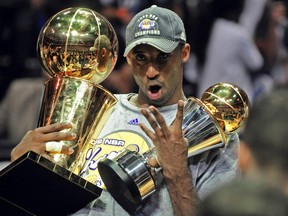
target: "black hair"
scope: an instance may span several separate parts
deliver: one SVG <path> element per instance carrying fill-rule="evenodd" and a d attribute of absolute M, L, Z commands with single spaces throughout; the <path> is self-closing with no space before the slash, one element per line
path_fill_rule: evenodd
<path fill-rule="evenodd" d="M 253 104 L 245 127 L 242 136 L 243 141 L 248 145 L 259 168 L 264 170 L 269 167 L 271 167 L 280 171 L 288 172 L 288 162 L 287 158 L 288 152 L 288 85 L 282 85 L 281 86 L 277 86 L 270 92 L 262 96 L 257 100 Z"/>
<path fill-rule="evenodd" d="M 265 183 L 258 181 L 244 179 L 246 180 L 235 181 L 228 184 L 217 189 L 207 196 L 203 201 L 200 206 L 198 216 L 275 216 L 273 215 L 282 216 L 287 216 L 288 212 L 288 201 L 287 197 L 281 189 L 269 186 Z"/>

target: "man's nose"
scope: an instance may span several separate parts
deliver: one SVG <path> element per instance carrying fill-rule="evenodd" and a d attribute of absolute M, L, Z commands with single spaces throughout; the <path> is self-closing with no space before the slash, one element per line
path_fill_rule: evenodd
<path fill-rule="evenodd" d="M 149 65 L 147 69 L 146 75 L 148 78 L 149 79 L 156 79 L 159 75 L 159 70 L 154 66 L 156 65 L 150 64 Z"/>

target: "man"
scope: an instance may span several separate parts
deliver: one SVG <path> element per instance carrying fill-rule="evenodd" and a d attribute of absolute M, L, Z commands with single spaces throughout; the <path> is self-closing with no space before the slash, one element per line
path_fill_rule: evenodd
<path fill-rule="evenodd" d="M 96 157 L 91 159 L 88 168 L 92 170 L 97 168 L 97 160 L 105 155 L 121 151 L 124 148 L 131 146 L 138 149 L 141 154 L 155 144 L 158 160 L 162 167 L 165 180 L 159 189 L 148 198 L 143 206 L 136 214 L 143 215 L 194 215 L 198 202 L 198 196 L 201 198 L 219 184 L 234 178 L 237 172 L 236 165 L 235 147 L 239 140 L 237 135 L 230 136 L 228 148 L 213 150 L 187 160 L 188 147 L 182 131 L 183 108 L 186 97 L 182 89 L 183 71 L 183 65 L 189 59 L 190 45 L 186 43 L 186 37 L 183 22 L 176 13 L 161 7 L 153 6 L 137 13 L 126 28 L 126 47 L 124 55 L 133 72 L 134 78 L 139 87 L 138 94 L 128 94 L 116 95 L 119 100 L 106 124 L 94 143 L 97 143 L 94 149 Z M 72 126 L 68 124 L 56 124 L 29 131 L 12 153 L 12 161 L 30 149 L 48 157 L 44 144 L 49 141 L 66 140 L 74 139 L 76 135 L 60 131 Z M 128 215 L 125 211 L 119 206 L 107 191 L 103 190 L 101 196 L 85 209 L 80 210 L 76 215 L 92 214 L 99 215 Z M 73 150 L 63 147 L 61 152 L 70 154 Z M 101 187 L 101 180 L 96 179 L 96 184 Z M 112 140 L 116 142 L 105 143 L 105 140 Z"/>
<path fill-rule="evenodd" d="M 288 85 L 284 86 L 280 86 L 274 89 L 270 93 L 265 95 L 255 102 L 252 108 L 252 111 L 249 117 L 243 134 L 243 138 L 239 150 L 239 164 L 244 176 L 254 179 L 267 181 L 270 184 L 279 187 L 288 194 L 288 183 L 287 179 L 288 171 L 288 163 L 287 159 L 288 147 L 287 143 L 288 137 L 287 129 L 288 127 L 288 106 L 287 102 L 288 98 Z"/>
<path fill-rule="evenodd" d="M 104 35 L 99 35 L 95 40 L 94 44 L 91 48 L 90 46 L 90 51 L 94 52 L 94 53 L 96 57 L 95 62 L 92 62 L 90 66 L 94 73 L 91 77 L 87 77 L 90 81 L 98 83 L 99 79 L 101 79 L 101 77 L 106 76 L 108 72 L 109 73 L 108 69 L 112 67 L 113 59 L 114 59 L 112 55 L 112 47 L 110 43 L 110 40 Z M 82 78 L 87 78 L 84 76 L 82 76 Z"/>
<path fill-rule="evenodd" d="M 284 192 L 278 188 L 265 183 L 254 180 L 249 180 L 245 179 L 240 181 L 231 182 L 223 187 L 221 187 L 214 191 L 208 196 L 203 200 L 199 208 L 198 216 L 276 216 L 288 216 L 288 199 Z"/>

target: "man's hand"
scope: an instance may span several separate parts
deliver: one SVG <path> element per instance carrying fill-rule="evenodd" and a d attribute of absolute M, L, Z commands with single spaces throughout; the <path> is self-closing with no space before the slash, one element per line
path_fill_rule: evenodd
<path fill-rule="evenodd" d="M 73 140 L 77 137 L 75 133 L 67 132 L 60 132 L 65 129 L 69 129 L 73 126 L 69 123 L 56 123 L 54 124 L 53 124 L 37 128 L 33 130 L 27 132 L 18 145 L 12 150 L 11 155 L 11 160 L 13 161 L 15 160 L 30 150 L 31 150 L 47 158 L 52 159 L 49 155 L 46 148 L 46 142 L 66 140 Z M 68 155 L 72 154 L 74 150 L 71 148 L 66 147 L 68 146 L 62 146 L 60 153 L 66 154 Z"/>
<path fill-rule="evenodd" d="M 184 137 L 182 129 L 183 115 L 183 110 L 184 104 L 181 100 L 178 105 L 178 110 L 174 122 L 168 127 L 164 118 L 155 107 L 152 106 L 148 107 L 149 111 L 145 109 L 140 110 L 149 122 L 154 131 L 149 130 L 144 124 L 139 124 L 142 129 L 152 141 L 155 146 L 157 155 L 157 159 L 161 165 L 168 178 L 173 172 L 179 172 L 179 169 L 187 169 L 187 163 L 188 148 L 187 141 Z"/>
<path fill-rule="evenodd" d="M 178 108 L 175 120 L 170 126 L 167 126 L 164 118 L 155 107 L 151 106 L 148 109 L 150 110 L 142 109 L 141 111 L 148 121 L 154 131 L 149 130 L 144 124 L 139 124 L 142 129 L 153 142 L 155 146 L 157 156 L 157 160 L 163 169 L 163 174 L 165 178 L 172 204 L 174 213 L 175 216 L 182 215 L 196 215 L 196 211 L 198 204 L 198 198 L 194 188 L 191 175 L 188 168 L 188 142 L 184 137 L 182 129 L 184 103 L 181 99 L 178 103 Z"/>

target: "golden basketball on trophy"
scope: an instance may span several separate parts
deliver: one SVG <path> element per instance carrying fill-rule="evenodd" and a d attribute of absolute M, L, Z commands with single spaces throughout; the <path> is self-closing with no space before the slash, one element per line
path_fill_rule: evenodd
<path fill-rule="evenodd" d="M 201 101 L 205 104 L 219 123 L 224 131 L 228 134 L 237 132 L 243 128 L 244 120 L 247 119 L 249 112 L 250 102 L 248 97 L 246 93 L 241 88 L 234 84 L 221 82 L 223 83 L 218 83 L 210 87 L 203 93 L 201 97 Z"/>

